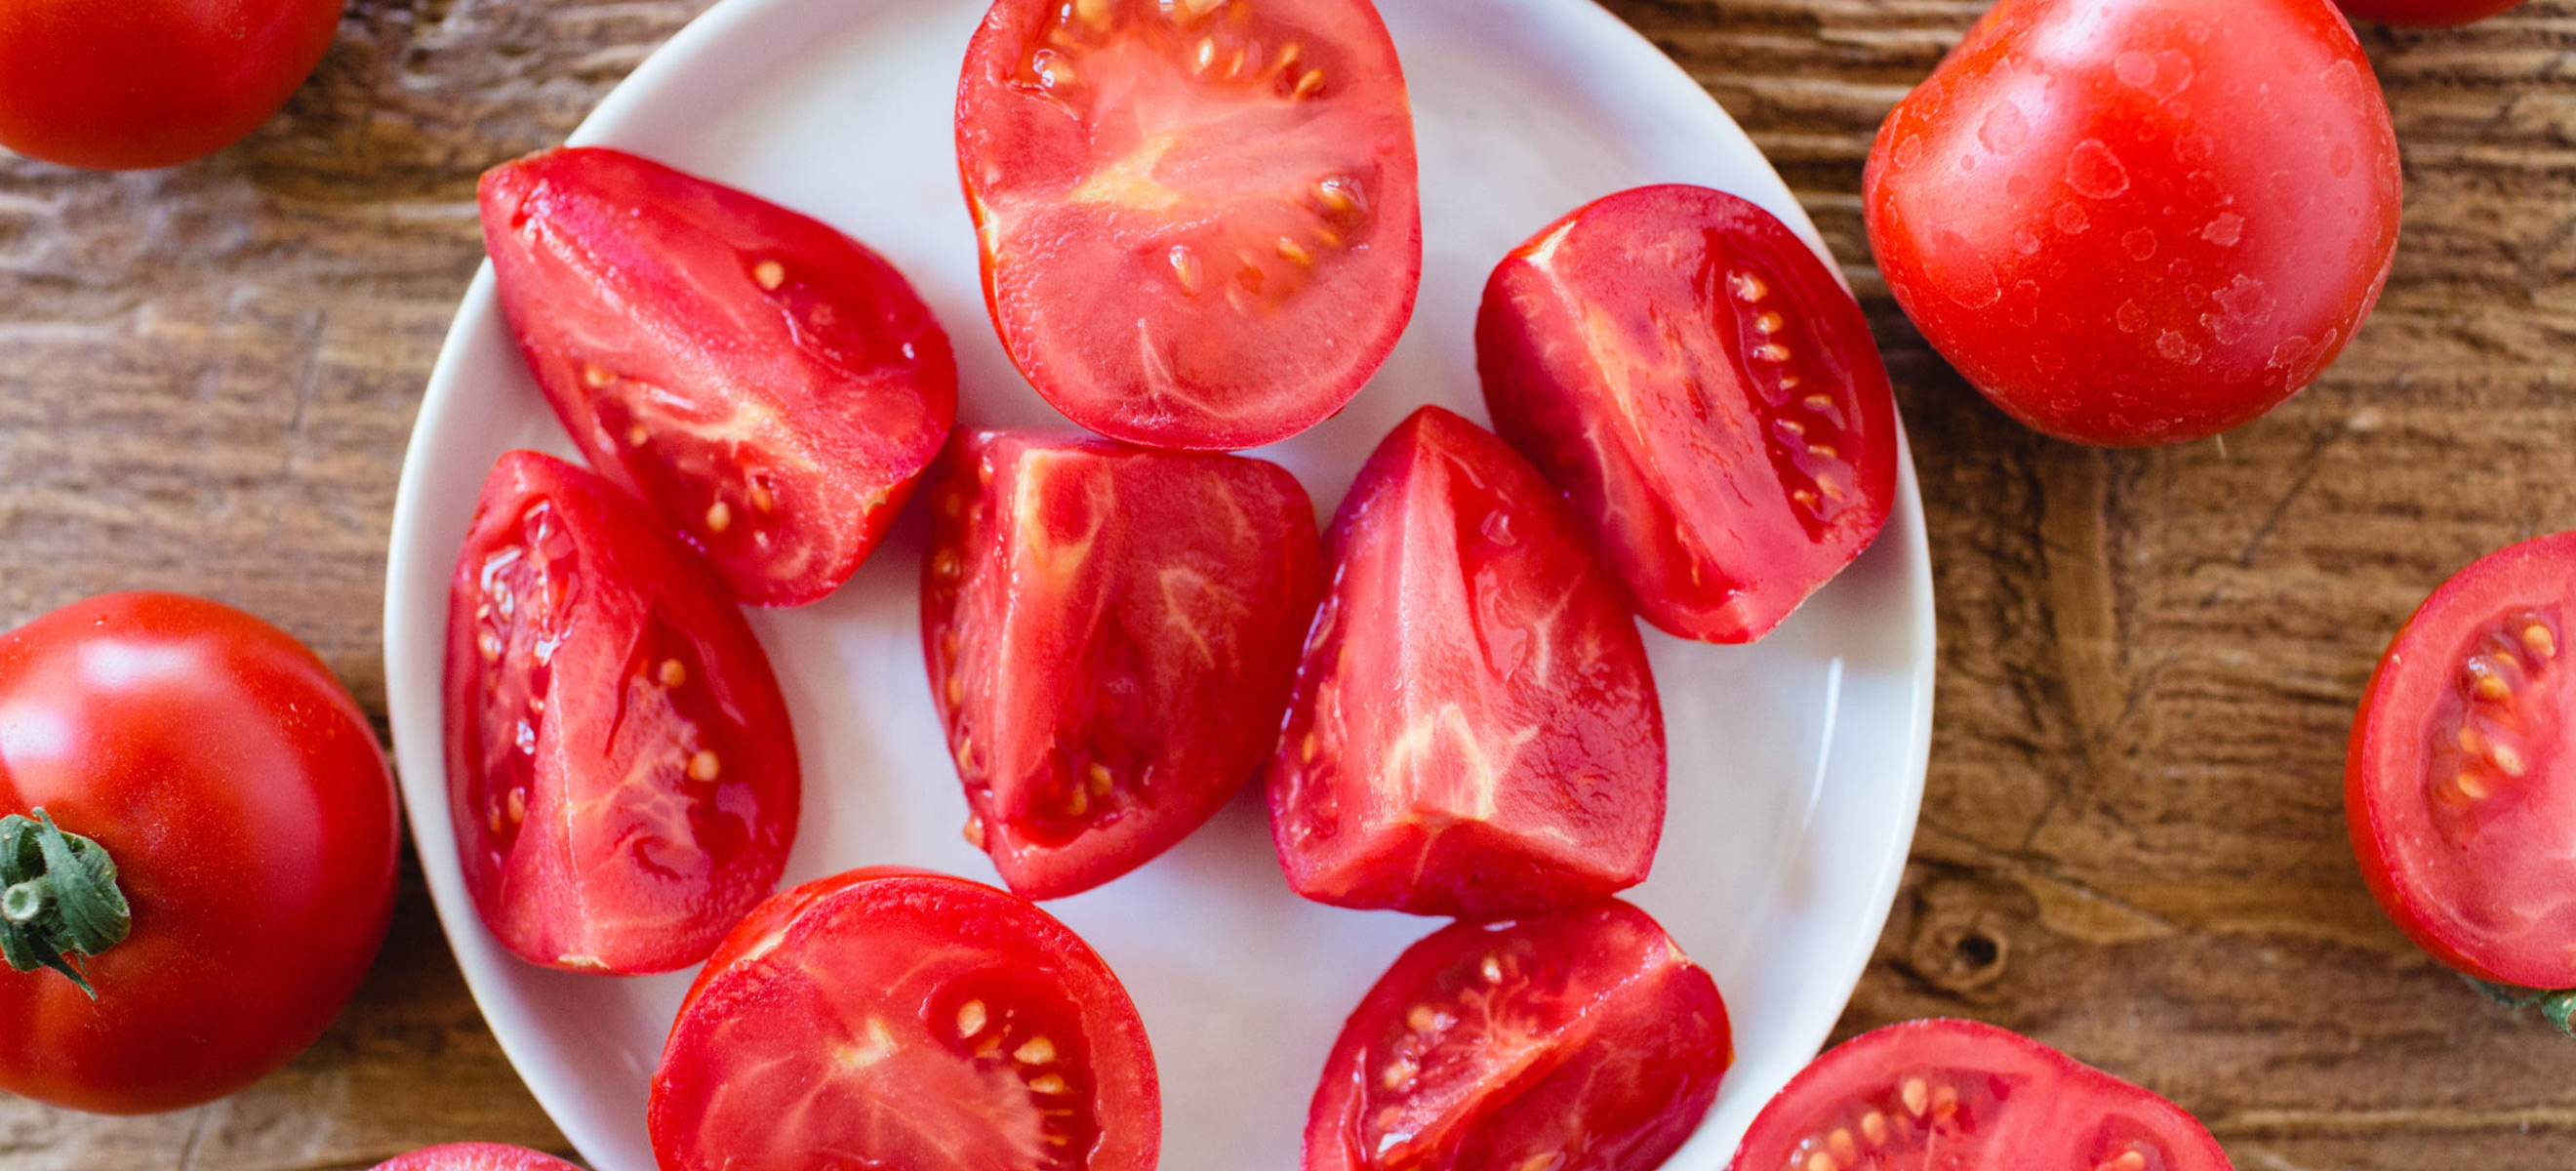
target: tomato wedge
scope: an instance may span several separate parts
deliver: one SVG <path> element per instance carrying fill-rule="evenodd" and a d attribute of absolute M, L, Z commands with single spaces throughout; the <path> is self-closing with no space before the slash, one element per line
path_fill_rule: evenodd
<path fill-rule="evenodd" d="M 967 838 L 990 854 L 1007 885 L 1026 898 L 1054 898 L 1096 887 L 1149 861 L 1211 818 L 1267 760 L 1294 680 L 1302 634 L 1321 588 L 1314 506 L 1293 477 L 1275 464 L 1234 456 L 1150 451 L 1090 438 L 986 432 L 964 438 L 933 497 L 935 528 L 922 582 L 923 643 L 932 686 L 971 810 Z"/>
<path fill-rule="evenodd" d="M 1274 835 L 1289 882 L 1303 896 L 1330 904 L 1482 918 L 1539 912 L 1597 899 L 1644 880 L 1661 832 L 1665 799 L 1666 746 L 1655 686 L 1638 631 L 1563 500 L 1503 441 L 1451 412 L 1426 406 L 1396 428 L 1370 457 L 1334 520 L 1326 551 L 1331 583 L 1310 630 L 1288 718 L 1266 778 Z"/>
<path fill-rule="evenodd" d="M 524 450 L 503 456 L 487 482 L 451 584 L 445 703 L 451 812 L 465 879 L 485 923 L 510 950 L 532 962 L 574 971 L 657 973 L 696 963 L 776 884 L 794 835 L 801 795 L 799 764 L 786 708 L 761 645 L 706 571 L 606 479 L 557 459 Z"/>
<path fill-rule="evenodd" d="M 1732 1060 L 1730 1025 L 1718 988 L 1648 915 L 1623 902 L 1609 901 L 1518 923 L 1453 925 L 1418 942 L 1400 957 L 1350 1017 L 1332 1051 L 1309 1112 L 1303 1171 L 1525 1171 L 1653 1171 L 1690 1136 L 1706 1113 Z"/>
<path fill-rule="evenodd" d="M 1098 956 L 1071 931 L 1026 900 L 964 879 L 917 871 L 872 867 L 809 883 L 772 898 L 727 939 L 689 990 L 653 1081 L 648 1122 L 661 1171 L 840 1171 L 845 1168 L 1009 1168 L 1015 1171 L 1151 1171 L 1160 1145 L 1160 1090 L 1146 1034 L 1128 996 Z"/>
<path fill-rule="evenodd" d="M 1793 230 L 1754 204 L 1704 187 L 1670 185 L 1631 189 L 1588 205 L 1535 236 L 1498 266 L 1487 287 L 1477 329 L 1479 368 L 1497 429 L 1567 495 L 1643 617 L 1679 637 L 1725 643 L 1749 642 L 1767 633 L 1875 540 L 1894 502 L 1898 429 L 1888 378 L 1859 306 Z"/>
<path fill-rule="evenodd" d="M 2354 726 L 2347 762 L 2347 819 L 2360 867 L 2383 908 L 2421 947 L 2457 969 L 2486 980 L 2539 989 L 2576 988 L 2576 858 L 2567 851 L 2567 826 L 2576 823 L 2576 753 L 2565 751 L 2576 722 L 2576 685 L 2558 663 L 2576 606 L 2576 532 L 2518 543 L 2475 562 L 2431 594 L 2395 637 L 2369 683 Z"/>
<path fill-rule="evenodd" d="M 1782 1089 L 1754 1119 L 1729 1171 L 2227 1171 L 2232 1166 L 2217 1142 L 2189 1113 L 2144 1088 L 2078 1063 L 2053 1048 L 1995 1026 L 1965 1020 L 1935 1019 L 1898 1023 L 1862 1035 L 1821 1055 Z"/>
<path fill-rule="evenodd" d="M 1394 46 L 1369 0 L 996 0 L 969 48 L 957 109 L 957 140 L 966 192 L 980 237 L 986 298 L 1006 348 L 1040 393 L 1075 422 L 1109 436 L 1155 446 L 1228 451 L 1284 439 L 1339 411 L 1381 365 L 1411 316 L 1421 272 L 1420 212 L 1409 100 Z"/>
<path fill-rule="evenodd" d="M 485 173 L 479 196 L 501 304 L 547 398 L 592 467 L 650 503 L 665 525 L 707 558 L 734 597 L 757 606 L 816 601 L 844 582 L 878 542 L 943 444 L 954 420 L 957 374 L 947 336 L 904 278 L 879 255 L 817 220 L 631 154 L 602 148 L 568 148 L 536 154 Z"/>
<path fill-rule="evenodd" d="M 542 1153 L 518 1147 L 489 1143 L 469 1142 L 448 1144 L 411 1152 L 378 1165 L 375 1171 L 580 1171 L 574 1165 Z"/>

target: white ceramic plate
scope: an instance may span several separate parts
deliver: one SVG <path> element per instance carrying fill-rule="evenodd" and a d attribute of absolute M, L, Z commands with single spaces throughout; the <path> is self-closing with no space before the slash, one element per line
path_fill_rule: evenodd
<path fill-rule="evenodd" d="M 1633 893 L 1715 977 L 1732 1011 L 1739 1056 L 1709 1121 L 1670 1166 L 1697 1171 L 1721 1168 L 1755 1110 L 1816 1050 L 1840 1012 L 1880 933 L 1914 829 L 1929 739 L 1934 619 L 1923 523 L 1910 459 L 1893 519 L 1875 548 L 1762 645 L 1719 649 L 1648 635 L 1670 729 L 1670 811 L 1653 879 Z M 1507 250 L 1581 202 L 1643 182 L 1696 182 L 1751 198 L 1823 246 L 1780 180 L 1720 107 L 1650 45 L 1588 0 L 1398 0 L 1381 4 L 1409 73 L 1421 157 L 1427 264 L 1418 312 L 1389 364 L 1343 415 L 1264 454 L 1298 473 L 1327 514 L 1376 440 L 1424 401 L 1485 418 L 1473 365 L 1472 322 L 1485 276 Z M 617 145 L 741 187 L 827 220 L 878 248 L 908 274 L 951 332 L 963 371 L 962 424 L 1062 424 L 1017 374 L 997 344 L 978 291 L 975 238 L 958 192 L 950 119 L 959 65 L 984 0 L 726 0 L 672 40 L 604 101 L 573 141 Z M 644 1117 L 649 1078 L 689 974 L 627 980 L 555 973 L 517 962 L 488 936 L 461 884 L 445 803 L 439 691 L 447 580 L 485 473 L 508 448 L 571 451 L 505 330 L 487 269 L 466 295 L 430 384 L 402 478 L 388 573 L 387 668 L 394 737 L 413 832 L 449 939 L 484 1015 L 537 1098 L 598 1171 L 651 1171 Z M 1153 1036 L 1165 1093 L 1164 1166 L 1176 1171 L 1294 1168 L 1306 1100 L 1343 1017 L 1397 953 L 1436 922 L 1327 908 L 1294 898 L 1277 870 L 1261 806 L 1249 791 L 1207 828 L 1147 868 L 1095 892 L 1051 904 L 1125 979 Z M 960 839 L 965 804 L 945 753 L 916 642 L 919 524 L 910 518 L 845 589 L 813 608 L 753 614 L 790 703 L 806 769 L 804 820 L 786 878 L 790 884 L 873 862 L 919 865 L 992 880 L 989 862 Z"/>

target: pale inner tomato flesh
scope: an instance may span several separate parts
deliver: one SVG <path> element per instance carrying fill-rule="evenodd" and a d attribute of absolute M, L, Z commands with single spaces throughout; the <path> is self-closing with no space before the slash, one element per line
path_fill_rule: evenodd
<path fill-rule="evenodd" d="M 1554 1058 L 1554 1037 L 1567 1013 L 1558 987 L 1532 988 L 1527 971 L 1529 945 L 1526 940 L 1498 939 L 1493 950 L 1461 959 L 1435 981 L 1435 994 L 1410 1008 L 1369 1054 L 1359 1116 L 1362 1150 L 1376 1167 L 1399 1168 L 1419 1165 L 1460 1140 L 1460 1129 L 1476 1124 L 1478 1108 L 1487 1104 L 1495 1088 L 1517 1085 L 1532 1076 L 1535 1067 Z"/>
<path fill-rule="evenodd" d="M 545 723 L 553 657 L 566 633 L 579 564 L 575 542 L 563 529 L 550 504 L 540 501 L 520 517 L 520 541 L 488 554 L 478 572 L 479 593 L 474 622 L 481 702 L 478 713 L 479 771 L 472 779 L 474 804 L 481 809 L 491 848 L 506 854 L 525 822 L 535 783 L 535 754 Z"/>

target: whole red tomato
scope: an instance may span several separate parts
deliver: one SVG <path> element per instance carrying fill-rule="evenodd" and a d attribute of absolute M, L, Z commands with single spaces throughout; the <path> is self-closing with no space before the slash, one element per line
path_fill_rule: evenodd
<path fill-rule="evenodd" d="M 343 0 L 13 0 L 0 6 L 0 146 L 65 165 L 102 169 L 140 169 L 173 165 L 202 157 L 243 138 L 278 110 L 318 63 L 335 35 Z"/>
<path fill-rule="evenodd" d="M 2463 25 L 2497 15 L 2520 6 L 2525 0 L 2338 0 L 2343 9 L 2355 18 L 2398 24 L 2427 27 L 2442 27 Z"/>
<path fill-rule="evenodd" d="M 2133 447 L 2205 438 L 2259 417 L 2319 376 L 2363 324 L 2385 283 L 2398 236 L 2401 186 L 2396 137 L 2368 60 L 2330 0 L 2002 0 L 1884 124 L 1867 165 L 1865 200 L 1870 240 L 1892 293 L 1931 343 L 1998 406 L 2042 432 L 2078 442 Z"/>
<path fill-rule="evenodd" d="M 190 1107 L 240 1089 L 303 1051 L 338 1013 L 375 957 L 389 922 L 397 862 L 396 807 L 388 768 L 362 713 L 316 656 L 284 632 L 232 607 L 174 594 L 123 593 L 77 603 L 0 636 L 0 811 L 18 817 L 0 829 L 11 972 L 0 971 L 0 1089 L 59 1105 L 116 1114 Z M 25 963 L 31 946 L 78 940 L 86 908 L 115 909 L 111 886 L 130 910 L 130 932 L 90 955 L 42 956 L 84 975 L 96 998 L 69 977 Z M 65 873 L 93 867 L 99 850 L 115 868 L 85 884 Z M 62 831 L 94 845 L 51 836 L 36 810 Z M 95 900 L 62 889 L 88 884 Z"/>

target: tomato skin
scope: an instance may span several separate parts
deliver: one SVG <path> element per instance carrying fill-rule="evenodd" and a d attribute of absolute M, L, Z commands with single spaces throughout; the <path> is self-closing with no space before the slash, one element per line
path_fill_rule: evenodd
<path fill-rule="evenodd" d="M 1133 444 L 1195 450 L 1238 450 L 1287 439 L 1339 411 L 1381 367 L 1412 316 L 1423 268 L 1417 157 L 1403 66 L 1371 0 L 1276 0 L 1240 7 L 1118 0 L 1067 7 L 1064 0 L 995 0 L 968 49 L 957 105 L 957 148 L 970 211 L 978 228 L 987 305 L 1006 349 L 1037 391 L 1077 425 Z"/>
<path fill-rule="evenodd" d="M 934 534 L 924 564 L 921 629 L 930 682 L 971 809 L 969 831 L 1016 894 L 1041 901 L 1087 891 L 1149 862 L 1213 817 L 1268 759 L 1295 678 L 1303 631 L 1322 587 L 1314 505 L 1293 476 L 1272 463 L 1235 456 L 1154 451 L 1087 437 L 986 431 L 962 437 L 932 498 Z"/>
<path fill-rule="evenodd" d="M 508 949 L 530 962 L 566 970 L 634 974 L 675 970 L 703 959 L 743 915 L 773 891 L 795 836 L 802 780 L 788 713 L 764 652 L 741 615 L 697 562 L 653 525 L 632 500 L 596 474 L 537 452 L 507 453 L 491 471 L 451 583 L 445 702 L 450 810 L 466 884 L 485 924 Z"/>
<path fill-rule="evenodd" d="M 1333 905 L 1479 918 L 1538 913 L 1602 898 L 1645 879 L 1662 829 L 1665 798 L 1666 743 L 1654 681 L 1637 628 L 1564 501 L 1504 442 L 1452 412 L 1427 406 L 1395 428 L 1370 457 L 1336 515 L 1326 542 L 1330 584 L 1310 630 L 1288 718 L 1266 776 L 1274 839 L 1291 886 L 1302 896 Z"/>
<path fill-rule="evenodd" d="M 1865 172 L 1865 207 L 1872 247 L 1897 302 L 1940 352 L 2005 412 L 2056 438 L 2108 446 L 2146 446 L 2206 438 L 2259 417 L 2319 376 L 2361 326 L 2385 284 L 2398 237 L 2402 182 L 2396 139 L 2373 72 L 2350 28 L 2326 0 L 2002 0 L 1883 124 Z"/>
<path fill-rule="evenodd" d="M 748 1164 L 769 1171 L 828 1171 L 848 1164 L 819 1156 L 854 1154 L 862 1165 L 924 1166 L 919 1141 L 941 1142 L 950 1166 L 1001 1166 L 966 1157 L 1014 1145 L 1036 1147 L 1034 1098 L 995 1102 L 995 1078 L 1052 1074 L 1071 1086 L 1050 1098 L 1049 1126 L 1071 1121 L 1087 1130 L 1087 1141 L 1056 1146 L 1041 1171 L 1152 1171 L 1159 1152 L 1162 1102 L 1150 1044 L 1123 986 L 1085 942 L 1031 902 L 979 883 L 914 868 L 867 867 L 807 883 L 777 895 L 747 917 L 709 959 L 685 998 L 653 1081 L 647 1120 L 661 1171 L 718 1171 Z M 817 1096 L 890 1062 L 886 1083 L 825 1104 Z M 977 1105 L 1009 1113 L 1009 1123 L 969 1134 L 955 1129 Z M 903 1126 L 839 1126 L 853 1111 L 898 1110 Z M 999 1040 L 1001 1048 L 970 1053 L 968 1041 Z M 761 1098 L 782 1088 L 803 1096 L 792 1102 Z M 1026 1048 L 1039 1035 L 1048 1039 L 1044 1056 Z M 920 1101 L 896 1101 L 908 1087 Z"/>
<path fill-rule="evenodd" d="M 1519 922 L 1457 923 L 1418 941 L 1398 958 L 1350 1016 L 1334 1045 L 1310 1108 L 1302 1162 L 1303 1171 L 1381 1171 L 1433 1167 L 1449 1171 L 1514 1171 L 1532 1165 L 1563 1171 L 1652 1171 L 1686 1140 L 1703 1119 L 1733 1058 L 1729 1020 L 1717 987 L 1646 913 L 1615 899 Z"/>
<path fill-rule="evenodd" d="M 2356 716 L 2347 756 L 2346 809 L 2349 833 L 2363 876 L 2384 911 L 2420 947 L 2453 968 L 2486 981 L 2539 989 L 2576 988 L 2576 900 L 2560 894 L 2576 881 L 2576 868 L 2561 857 L 2559 826 L 2576 813 L 2576 759 L 2559 748 L 2576 713 L 2576 690 L 2555 660 L 2576 616 L 2576 595 L 2565 584 L 2576 571 L 2576 532 L 2536 538 L 2490 554 L 2462 570 L 2431 594 L 2398 632 L 2371 677 Z M 2492 674 L 2503 693 L 2489 698 L 2473 688 Z M 2457 787 L 2464 776 L 2477 788 L 2473 797 Z M 2509 752 L 2515 776 L 2496 763 Z M 2479 750 L 2461 752 L 2473 735 Z"/>
<path fill-rule="evenodd" d="M 0 9 L 0 146 L 50 162 L 90 169 L 141 169 L 171 166 L 203 157 L 242 139 L 276 112 L 313 71 L 336 36 L 342 0 L 14 0 Z"/>
<path fill-rule="evenodd" d="M 390 772 L 364 714 L 319 659 L 285 632 L 235 608 L 173 593 L 119 593 L 72 604 L 0 636 L 0 812 L 46 810 L 65 831 L 95 839 L 114 860 L 134 917 L 130 937 L 85 962 L 96 1003 L 58 973 L 0 971 L 0 1090 L 64 1107 L 129 1115 L 185 1108 L 233 1093 L 280 1067 L 320 1036 L 366 975 L 391 921 L 399 830 Z"/>
<path fill-rule="evenodd" d="M 651 504 L 679 539 L 705 556 L 734 597 L 754 605 L 797 605 L 820 599 L 842 584 L 872 551 L 945 441 L 954 420 L 957 374 L 947 335 L 901 274 L 874 252 L 818 220 L 632 154 L 605 148 L 566 148 L 539 153 L 486 172 L 478 193 L 500 301 L 540 386 L 591 467 Z"/>
<path fill-rule="evenodd" d="M 1478 366 L 1497 431 L 1547 475 L 1583 519 L 1640 615 L 1675 636 L 1719 643 L 1751 642 L 1767 633 L 1874 541 L 1894 502 L 1899 430 L 1887 376 L 1859 306 L 1792 230 L 1755 204 L 1708 188 L 1668 185 L 1633 189 L 1595 201 L 1539 233 L 1499 264 L 1487 286 L 1477 328 Z"/>
<path fill-rule="evenodd" d="M 1887 1171 L 2092 1171 L 2131 1165 L 2162 1171 L 2229 1171 L 2231 1164 L 2218 1142 L 2187 1112 L 2151 1091 L 2089 1067 L 2044 1044 L 1997 1027 L 1969 1020 L 1924 1019 L 1890 1025 L 1854 1038 L 1820 1055 L 1782 1089 L 1755 1118 L 1730 1164 L 1729 1171 L 1778 1171 L 1809 1166 L 1818 1153 L 1852 1167 L 1854 1150 Z"/>
<path fill-rule="evenodd" d="M 2448 27 L 2468 24 L 2504 13 L 2520 6 L 2526 0 L 2338 0 L 2343 10 L 2355 18 L 2388 23 L 2424 27 Z"/>
<path fill-rule="evenodd" d="M 502 1144 L 467 1142 L 441 1145 L 408 1153 L 378 1165 L 375 1171 L 581 1171 L 572 1164 L 539 1152 Z"/>

